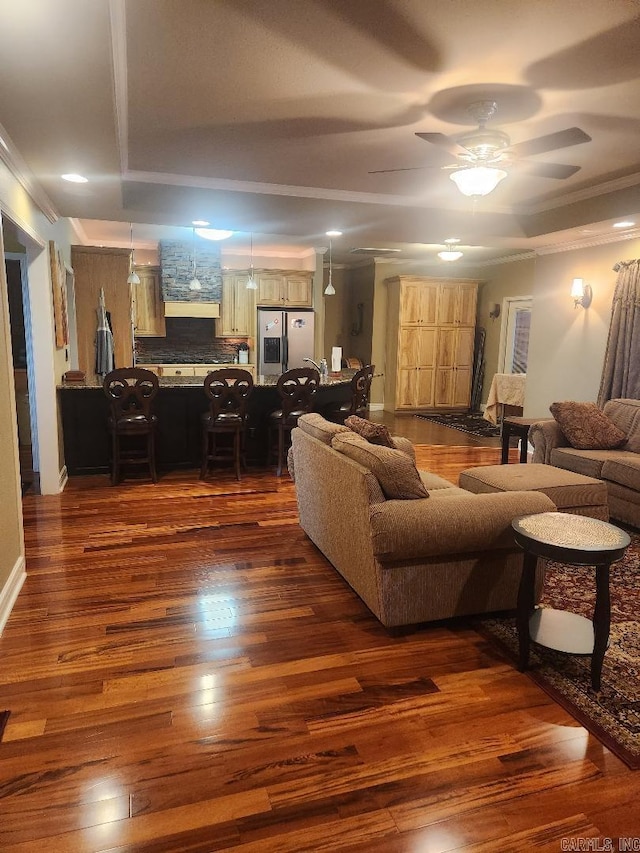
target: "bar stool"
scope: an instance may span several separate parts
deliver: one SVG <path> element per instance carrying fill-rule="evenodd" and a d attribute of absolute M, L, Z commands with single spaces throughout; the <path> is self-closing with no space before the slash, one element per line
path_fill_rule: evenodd
<path fill-rule="evenodd" d="M 112 441 L 111 476 L 111 485 L 116 485 L 122 479 L 122 465 L 147 465 L 153 482 L 157 482 L 155 463 L 155 433 L 157 425 L 157 417 L 152 411 L 153 401 L 159 389 L 159 378 L 152 372 L 143 368 L 130 367 L 116 369 L 106 374 L 103 381 L 103 389 L 110 403 L 110 414 L 108 420 L 108 426 Z"/>
<path fill-rule="evenodd" d="M 314 401 L 320 382 L 319 372 L 314 368 L 295 368 L 286 372 L 279 377 L 276 388 L 281 400 L 281 407 L 269 414 L 268 457 L 268 465 L 273 455 L 277 455 L 277 477 L 281 476 L 285 455 L 285 434 L 290 435 L 292 429 L 297 426 L 297 421 L 300 416 L 313 410 Z"/>
<path fill-rule="evenodd" d="M 326 419 L 336 423 L 343 424 L 346 418 L 353 414 L 364 418 L 368 413 L 371 384 L 376 365 L 367 365 L 355 373 L 351 381 L 351 396 L 349 400 L 341 404 L 335 404 L 327 408 L 325 412 Z"/>
<path fill-rule="evenodd" d="M 204 382 L 204 391 L 209 400 L 209 412 L 202 415 L 202 461 L 200 479 L 206 479 L 210 462 L 225 461 L 233 461 L 237 480 L 241 479 L 240 469 L 241 460 L 246 463 L 244 459 L 247 412 L 247 402 L 254 386 L 252 374 L 240 368 L 222 368 L 208 374 Z M 221 435 L 231 436 L 232 442 L 230 446 L 226 445 L 219 446 L 216 439 Z"/>

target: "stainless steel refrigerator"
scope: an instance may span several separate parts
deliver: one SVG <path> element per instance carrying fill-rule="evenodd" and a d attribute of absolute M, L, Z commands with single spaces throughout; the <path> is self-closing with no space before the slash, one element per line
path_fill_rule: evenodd
<path fill-rule="evenodd" d="M 290 369 L 309 366 L 302 358 L 314 358 L 314 312 L 310 309 L 278 309 L 258 308 L 258 375 L 278 375 Z"/>

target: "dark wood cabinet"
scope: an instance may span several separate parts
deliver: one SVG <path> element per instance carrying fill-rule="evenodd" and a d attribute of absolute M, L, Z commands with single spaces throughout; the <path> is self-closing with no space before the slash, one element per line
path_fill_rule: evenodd
<path fill-rule="evenodd" d="M 110 442 L 107 424 L 109 405 L 101 387 L 59 388 L 64 439 L 65 462 L 69 476 L 109 472 Z M 201 453 L 201 416 L 207 410 L 208 404 L 201 384 L 192 385 L 161 387 L 155 400 L 155 412 L 158 418 L 158 427 L 156 439 L 156 461 L 159 472 L 175 469 L 199 468 Z M 266 464 L 269 413 L 279 407 L 279 398 L 274 385 L 255 387 L 249 402 L 249 416 L 247 436 L 247 458 L 250 463 L 256 465 Z M 316 410 L 321 412 L 327 407 L 350 399 L 350 383 L 346 381 L 319 388 L 316 400 Z"/>

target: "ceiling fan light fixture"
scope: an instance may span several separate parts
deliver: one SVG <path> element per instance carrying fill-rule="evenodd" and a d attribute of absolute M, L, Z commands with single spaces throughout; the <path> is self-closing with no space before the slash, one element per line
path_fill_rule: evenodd
<path fill-rule="evenodd" d="M 485 196 L 494 190 L 497 186 L 499 182 L 507 176 L 507 172 L 501 169 L 483 166 L 474 166 L 476 167 L 464 168 L 454 171 L 449 175 L 450 179 L 454 182 L 462 194 L 469 197 L 478 196 Z"/>

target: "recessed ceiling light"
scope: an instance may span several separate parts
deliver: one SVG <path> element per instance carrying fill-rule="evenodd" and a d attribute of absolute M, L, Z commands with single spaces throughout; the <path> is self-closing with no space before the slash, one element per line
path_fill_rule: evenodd
<path fill-rule="evenodd" d="M 230 230 L 206 228 L 196 228 L 195 233 L 199 236 L 209 240 L 218 241 L 226 239 L 233 235 L 234 231 Z"/>
<path fill-rule="evenodd" d="M 619 221 L 621 222 L 614 223 L 613 226 L 615 228 L 625 228 L 634 226 L 636 223 L 633 221 Z"/>
<path fill-rule="evenodd" d="M 326 233 L 327 236 L 332 237 L 336 237 L 341 236 L 343 232 L 338 230 L 328 230 Z"/>
<path fill-rule="evenodd" d="M 79 174 L 73 173 L 61 174 L 61 178 L 68 182 L 79 183 L 84 183 L 89 182 L 87 178 Z"/>
<path fill-rule="evenodd" d="M 193 220 L 192 223 L 193 226 L 201 227 L 205 227 L 209 225 L 209 221 L 197 219 L 199 220 Z"/>

